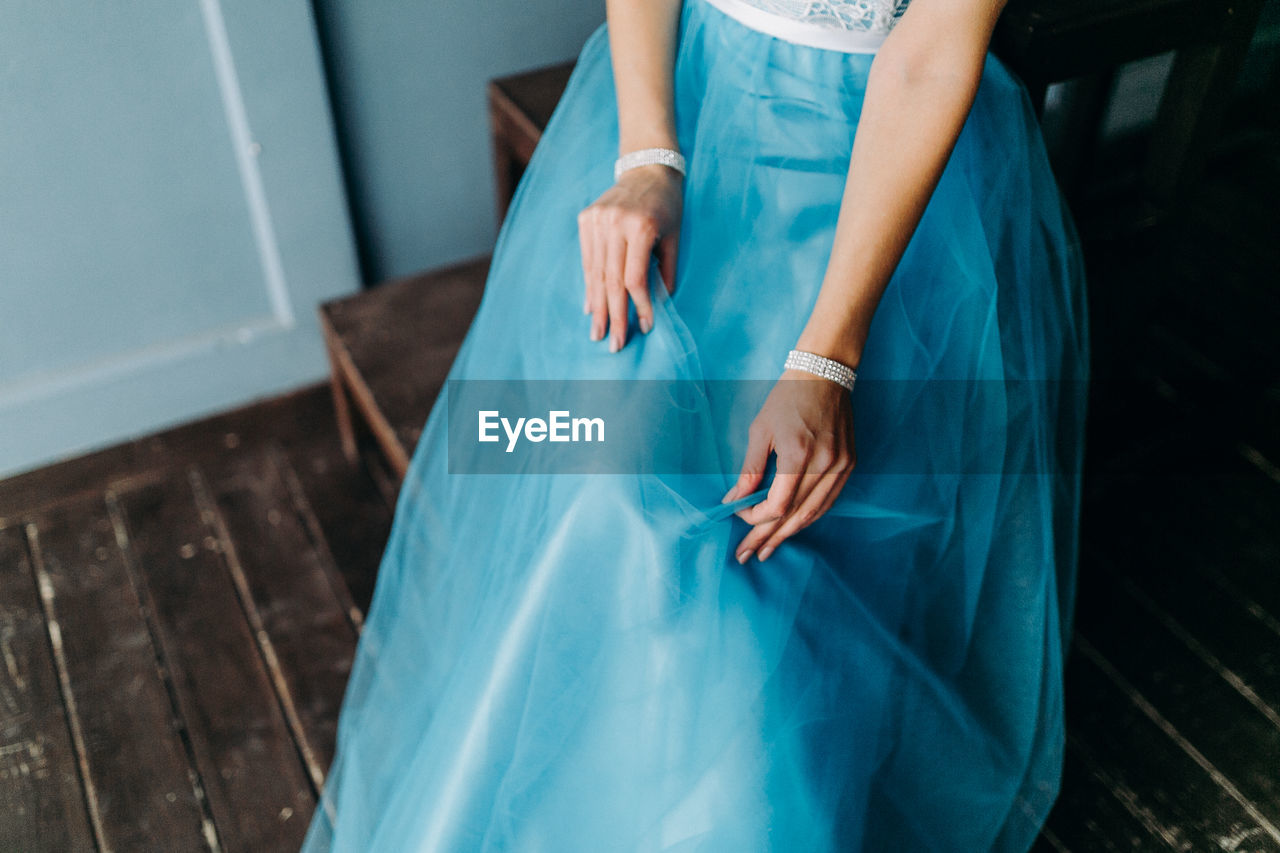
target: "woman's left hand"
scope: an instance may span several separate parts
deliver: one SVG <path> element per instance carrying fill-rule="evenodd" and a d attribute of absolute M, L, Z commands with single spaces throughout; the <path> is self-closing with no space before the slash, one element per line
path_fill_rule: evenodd
<path fill-rule="evenodd" d="M 726 503 L 756 490 L 762 481 L 770 452 L 777 454 L 776 472 L 765 500 L 735 513 L 753 527 L 735 551 L 739 563 L 745 563 L 754 552 L 761 561 L 767 559 L 782 541 L 820 518 L 834 503 L 855 465 L 852 407 L 850 393 L 836 382 L 804 372 L 785 370 L 749 427 L 748 446 L 738 481 L 721 500 Z"/>

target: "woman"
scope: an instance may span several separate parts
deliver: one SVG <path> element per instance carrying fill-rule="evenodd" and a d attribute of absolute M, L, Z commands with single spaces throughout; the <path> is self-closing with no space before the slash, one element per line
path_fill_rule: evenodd
<path fill-rule="evenodd" d="M 304 850 L 729 851 L 1027 850 L 1057 794 L 1062 756 L 1062 665 L 1071 617 L 1088 349 L 1080 247 L 1052 177 L 1026 91 L 986 49 L 1003 0 L 608 0 L 607 22 L 591 36 L 515 196 L 493 256 L 485 297 L 422 436 L 404 486 L 342 710 L 337 754 Z M 539 380 L 626 423 L 608 452 L 579 458 L 508 422 L 484 440 L 485 399 L 530 411 L 546 402 Z"/>

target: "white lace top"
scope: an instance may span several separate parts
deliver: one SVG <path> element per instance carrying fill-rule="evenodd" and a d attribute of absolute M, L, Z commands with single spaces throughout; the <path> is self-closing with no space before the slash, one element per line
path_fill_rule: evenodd
<path fill-rule="evenodd" d="M 910 0 L 744 0 L 747 4 L 773 14 L 830 28 L 871 31 L 887 33 L 905 9 Z"/>
<path fill-rule="evenodd" d="M 796 43 L 849 52 L 874 52 L 908 6 L 909 0 L 707 0 L 714 6 L 747 26 Z"/>

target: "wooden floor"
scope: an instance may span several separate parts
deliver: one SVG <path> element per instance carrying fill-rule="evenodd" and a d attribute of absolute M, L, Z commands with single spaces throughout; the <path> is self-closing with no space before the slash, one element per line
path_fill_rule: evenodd
<path fill-rule="evenodd" d="M 0 844 L 2 851 L 139 850 L 297 850 L 333 752 L 336 717 L 360 625 L 389 525 L 392 495 L 340 457 L 327 388 L 317 388 L 0 483 L 0 647 L 6 668 L 0 682 Z"/>
<path fill-rule="evenodd" d="M 393 510 L 394 486 L 342 460 L 327 391 L 317 387 L 0 483 L 0 851 L 159 850 L 292 851 L 301 841 L 333 750 L 338 707 Z M 1095 365 L 1076 632 L 1067 667 L 1069 738 L 1064 787 L 1037 850 L 1280 851 L 1280 342 L 1280 241 L 1274 202 L 1280 189 L 1280 143 L 1273 131 L 1235 134 L 1184 216 L 1142 239 L 1090 240 Z"/>
<path fill-rule="evenodd" d="M 1182 215 L 1141 239 L 1094 239 L 1088 244 L 1094 359 L 1075 635 L 1067 665 L 1068 748 L 1063 789 L 1037 850 L 1280 851 L 1280 334 L 1280 209 L 1280 138 L 1274 126 L 1238 128 L 1221 146 L 1211 172 Z"/>

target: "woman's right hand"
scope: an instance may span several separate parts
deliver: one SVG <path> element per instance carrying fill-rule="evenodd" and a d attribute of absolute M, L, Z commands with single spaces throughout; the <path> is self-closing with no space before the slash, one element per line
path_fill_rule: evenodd
<path fill-rule="evenodd" d="M 585 284 L 584 314 L 592 314 L 590 339 L 601 340 L 608 332 L 611 352 L 618 352 L 626 343 L 629 300 L 635 302 L 640 331 L 647 333 L 653 326 L 653 307 L 648 291 L 648 269 L 656 245 L 660 274 L 669 293 L 674 292 L 676 263 L 683 199 L 682 174 L 664 165 L 654 164 L 626 169 L 616 183 L 577 216 Z"/>

